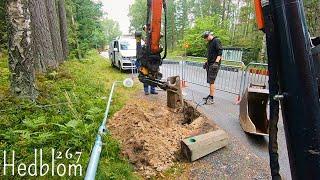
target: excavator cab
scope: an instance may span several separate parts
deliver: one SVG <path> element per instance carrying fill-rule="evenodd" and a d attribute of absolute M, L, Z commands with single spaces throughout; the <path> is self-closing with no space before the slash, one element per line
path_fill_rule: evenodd
<path fill-rule="evenodd" d="M 269 91 L 266 87 L 265 85 L 250 84 L 248 88 L 244 91 L 242 98 L 240 102 L 240 124 L 243 130 L 248 133 L 256 135 L 268 135 L 269 133 L 268 129 L 269 123 L 269 122 L 267 114 L 267 108 L 269 96 Z"/>

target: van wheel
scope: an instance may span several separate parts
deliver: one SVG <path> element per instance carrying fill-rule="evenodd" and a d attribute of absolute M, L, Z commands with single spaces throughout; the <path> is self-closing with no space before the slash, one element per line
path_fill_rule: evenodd
<path fill-rule="evenodd" d="M 119 67 L 120 72 L 123 72 L 122 66 L 120 62 L 121 61 L 118 61 Z"/>
<path fill-rule="evenodd" d="M 113 60 L 111 60 L 111 64 L 113 68 L 116 67 Z"/>

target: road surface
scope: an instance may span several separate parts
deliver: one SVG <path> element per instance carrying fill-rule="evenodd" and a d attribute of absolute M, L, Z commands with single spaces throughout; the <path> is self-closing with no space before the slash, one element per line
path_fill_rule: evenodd
<path fill-rule="evenodd" d="M 242 71 L 234 72 L 235 71 L 220 70 L 216 82 L 217 90 L 215 99 L 216 103 L 213 105 L 204 105 L 200 107 L 204 113 L 222 128 L 226 130 L 230 134 L 250 149 L 253 153 L 269 162 L 268 145 L 268 137 L 248 135 L 242 129 L 239 123 L 239 105 L 235 104 L 237 97 L 235 94 L 239 92 L 241 79 L 242 75 Z M 209 92 L 206 82 L 206 73 L 201 66 L 185 66 L 182 68 L 181 64 L 162 64 L 161 71 L 165 77 L 177 75 L 183 75 L 186 80 L 194 83 L 187 83 L 187 86 L 184 90 L 184 94 L 186 99 L 196 102 L 201 102 L 202 98 L 207 96 Z M 279 130 L 278 135 L 280 172 L 285 179 L 291 179 L 290 169 L 283 125 L 281 115 L 278 126 Z M 251 75 L 247 77 L 251 82 L 268 86 L 268 77 L 260 75 Z"/>
<path fill-rule="evenodd" d="M 268 137 L 248 135 L 242 129 L 239 123 L 239 105 L 236 105 L 235 102 L 236 96 L 226 92 L 217 91 L 215 99 L 216 103 L 213 105 L 204 105 L 199 107 L 204 113 L 218 125 L 225 130 L 234 137 L 235 137 L 252 151 L 253 153 L 269 162 L 268 147 Z M 283 123 L 281 118 L 278 125 L 279 130 L 278 134 L 279 154 L 279 161 L 281 169 L 280 171 L 285 179 L 291 179 L 290 169 L 289 164 L 285 139 Z M 203 97 L 207 96 L 208 92 L 208 88 L 197 85 L 188 84 L 187 83 L 188 87 L 184 89 L 185 98 L 196 102 L 200 102 Z"/>

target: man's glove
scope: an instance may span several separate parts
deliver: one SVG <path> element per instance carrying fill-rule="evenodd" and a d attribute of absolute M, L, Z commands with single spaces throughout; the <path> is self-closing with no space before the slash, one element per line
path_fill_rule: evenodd
<path fill-rule="evenodd" d="M 211 65 L 211 68 L 215 70 L 218 69 L 219 69 L 219 63 L 217 62 L 213 62 L 215 63 Z"/>
<path fill-rule="evenodd" d="M 206 61 L 203 65 L 203 69 L 207 69 L 208 63 Z"/>

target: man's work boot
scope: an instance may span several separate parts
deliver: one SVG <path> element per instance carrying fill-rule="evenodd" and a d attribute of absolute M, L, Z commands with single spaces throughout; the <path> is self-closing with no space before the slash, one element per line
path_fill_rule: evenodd
<path fill-rule="evenodd" d="M 149 95 L 149 92 L 145 92 L 145 95 Z"/>
<path fill-rule="evenodd" d="M 156 94 L 154 95 L 158 94 L 156 91 L 156 90 L 154 86 L 151 86 L 150 89 L 151 94 Z"/>
<path fill-rule="evenodd" d="M 214 104 L 215 103 L 214 98 L 213 96 L 209 96 L 207 99 L 205 104 L 210 105 Z"/>
<path fill-rule="evenodd" d="M 205 97 L 204 96 L 203 100 L 206 100 L 211 96 L 209 95 Z"/>
<path fill-rule="evenodd" d="M 151 94 L 157 95 L 158 93 L 159 92 L 153 91 L 151 91 Z"/>

